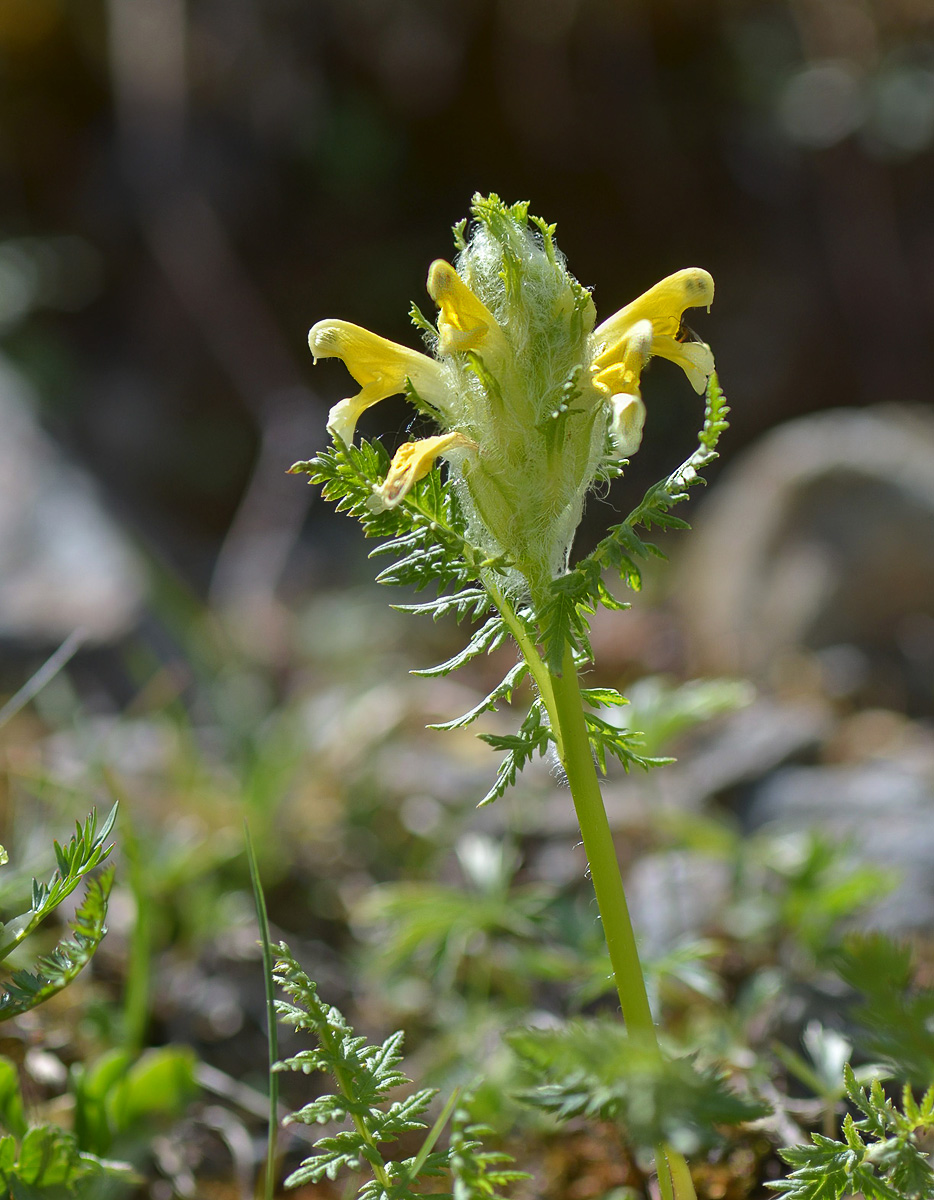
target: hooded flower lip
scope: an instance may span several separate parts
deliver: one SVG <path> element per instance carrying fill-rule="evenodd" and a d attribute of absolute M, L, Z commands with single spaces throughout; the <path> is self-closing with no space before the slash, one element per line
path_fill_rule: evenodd
<path fill-rule="evenodd" d="M 593 337 L 598 349 L 594 361 L 598 371 L 595 381 L 599 387 L 599 378 L 625 350 L 627 336 L 638 321 L 649 320 L 652 328 L 651 354 L 670 359 L 682 368 L 696 391 L 702 394 L 714 366 L 713 356 L 708 346 L 699 340 L 691 340 L 693 336 L 682 323 L 684 310 L 693 307 L 710 307 L 714 296 L 714 282 L 711 275 L 701 268 L 693 267 L 680 270 L 662 280 L 600 325 L 595 331 Z"/>
<path fill-rule="evenodd" d="M 452 265 L 439 258 L 431 264 L 427 281 L 427 290 L 440 309 L 438 326 L 440 339 L 439 348 L 443 354 L 459 351 L 475 350 L 485 346 L 494 349 L 503 349 L 504 336 L 500 327 L 490 311 L 463 281 Z"/>
<path fill-rule="evenodd" d="M 327 318 L 315 324 L 309 332 L 309 345 L 314 359 L 336 357 L 341 359 L 356 382 L 361 385 L 361 392 L 344 399 L 330 409 L 327 426 L 332 435 L 349 445 L 353 439 L 356 423 L 361 413 L 381 400 L 405 391 L 407 379 L 422 398 L 443 414 L 447 407 L 447 396 L 440 364 L 418 352 L 383 338 L 349 322 Z"/>
<path fill-rule="evenodd" d="M 396 451 L 383 484 L 375 490 L 369 506 L 376 512 L 396 507 L 411 490 L 414 485 L 428 474 L 439 456 L 479 449 L 477 443 L 459 432 L 454 432 L 444 435 L 436 436 L 405 443 Z"/>

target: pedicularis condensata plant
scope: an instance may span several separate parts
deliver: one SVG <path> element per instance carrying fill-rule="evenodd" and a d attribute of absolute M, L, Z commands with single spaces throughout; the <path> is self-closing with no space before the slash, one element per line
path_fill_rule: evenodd
<path fill-rule="evenodd" d="M 429 355 L 395 344 L 343 320 L 325 319 L 313 326 L 308 339 L 314 357 L 340 357 L 361 390 L 330 409 L 332 449 L 291 469 L 308 474 L 340 508 L 359 518 L 367 535 L 387 539 L 375 552 L 395 559 L 378 577 L 383 583 L 438 589 L 430 600 L 399 607 L 437 617 L 448 613 L 480 622 L 466 647 L 452 659 L 420 674 L 445 674 L 513 638 L 520 652 L 517 664 L 477 707 L 441 728 L 466 725 L 513 694 L 526 677 L 533 684 L 530 707 L 516 735 L 480 735 L 505 756 L 484 804 L 503 794 L 526 762 L 552 747 L 564 769 L 578 816 L 629 1037 L 652 1053 L 660 1053 L 598 778 L 608 754 L 646 769 L 660 763 L 641 754 L 639 737 L 592 710 L 627 703 L 613 688 L 580 688 L 580 670 L 590 662 L 589 619 L 598 606 L 624 608 L 604 583 L 604 572 L 616 572 L 635 590 L 641 583 L 637 559 L 661 553 L 635 530 L 686 526 L 669 512 L 711 460 L 728 411 L 717 383 L 712 352 L 682 321 L 687 308 L 710 308 L 714 282 L 703 268 L 686 268 L 663 280 L 598 325 L 591 294 L 568 271 L 554 241 L 554 227 L 528 214 L 528 204 L 507 205 L 493 195 L 473 198 L 472 223 L 455 227 L 458 256 L 454 265 L 439 259 L 430 266 L 427 287 L 440 312 L 435 326 L 413 305 L 411 317 L 426 339 Z M 612 527 L 589 555 L 570 566 L 570 550 L 587 495 L 597 483 L 619 475 L 641 441 L 647 411 L 640 392 L 643 368 L 654 355 L 680 365 L 697 392 L 707 394 L 704 424 L 693 456 L 648 492 L 624 521 Z M 403 392 L 441 431 L 401 446 L 391 460 L 378 442 L 353 443 L 359 415 L 382 399 Z M 662 1143 L 655 1148 L 662 1196 L 693 1197 L 690 1175 L 682 1156 Z"/>

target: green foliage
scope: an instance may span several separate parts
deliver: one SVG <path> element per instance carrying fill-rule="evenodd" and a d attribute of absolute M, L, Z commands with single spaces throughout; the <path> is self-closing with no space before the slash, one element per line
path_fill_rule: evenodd
<path fill-rule="evenodd" d="M 317 1048 L 303 1051 L 277 1064 L 276 1070 L 329 1073 L 337 1087 L 336 1093 L 322 1095 L 285 1119 L 306 1124 L 346 1123 L 350 1126 L 315 1142 L 314 1151 L 285 1181 L 288 1188 L 335 1178 L 343 1172 L 367 1172 L 373 1176 L 362 1183 L 358 1193 L 362 1200 L 419 1200 L 423 1194 L 416 1190 L 420 1180 L 451 1173 L 463 1200 L 496 1200 L 495 1188 L 520 1176 L 503 1168 L 509 1157 L 482 1152 L 479 1143 L 471 1137 L 479 1131 L 464 1125 L 466 1117 L 460 1117 L 448 1151 L 432 1150 L 441 1126 L 434 1127 L 417 1155 L 397 1162 L 384 1159 L 380 1147 L 407 1133 L 426 1128 L 422 1118 L 436 1092 L 432 1089 L 418 1089 L 395 1101 L 389 1101 L 389 1092 L 412 1083 L 400 1068 L 403 1032 L 395 1032 L 379 1046 L 367 1045 L 365 1038 L 356 1035 L 339 1010 L 320 1000 L 315 986 L 283 943 L 279 946 L 281 956 L 275 968 L 276 981 L 291 999 L 276 1003 L 281 1021 L 315 1036 Z"/>
<path fill-rule="evenodd" d="M 316 1154 L 306 1159 L 286 1180 L 286 1187 L 319 1182 L 326 1177 L 333 1180 L 343 1170 L 359 1172 L 367 1162 L 387 1181 L 387 1165 L 377 1146 L 396 1140 L 403 1133 L 426 1127 L 420 1119 L 435 1093 L 425 1088 L 384 1107 L 389 1091 L 411 1082 L 400 1069 L 402 1032 L 393 1033 L 381 1046 L 367 1046 L 365 1038 L 356 1035 L 338 1010 L 320 1000 L 315 984 L 308 978 L 283 943 L 273 977 L 291 999 L 276 1003 L 280 1019 L 300 1031 L 312 1033 L 318 1041 L 317 1048 L 303 1051 L 277 1064 L 277 1069 L 303 1072 L 322 1071 L 334 1077 L 338 1093 L 322 1095 L 285 1119 L 306 1124 L 352 1121 L 351 1128 L 320 1139 L 315 1145 Z M 429 1155 L 428 1170 L 438 1165 L 437 1156 Z M 414 1195 L 406 1186 L 392 1196 Z"/>
<path fill-rule="evenodd" d="M 58 866 L 47 883 L 32 879 L 30 909 L 0 926 L 0 961 L 5 960 L 20 943 L 73 892 L 83 878 L 102 863 L 109 855 L 112 847 L 104 844 L 112 829 L 117 810 L 115 805 L 98 831 L 96 810 L 91 812 L 84 825 L 76 824 L 76 833 L 64 848 L 56 840 L 53 844 Z"/>
<path fill-rule="evenodd" d="M 52 951 L 37 958 L 31 970 L 15 969 L 0 996 L 0 1021 L 29 1011 L 67 987 L 90 960 L 106 932 L 105 921 L 114 872 L 110 867 L 91 879 L 86 876 L 107 859 L 113 847 L 105 845 L 116 816 L 116 805 L 99 830 L 94 810 L 65 846 L 53 842 L 57 866 L 47 883 L 32 879 L 30 909 L 4 924 L 0 936 L 0 960 L 5 959 L 87 878 L 84 896 L 68 926 L 72 936 L 61 939 Z M 108 1187 L 135 1182 L 135 1172 L 126 1164 L 103 1159 L 79 1135 L 81 1104 L 76 1102 L 76 1132 L 67 1132 L 54 1124 L 29 1125 L 14 1063 L 0 1058 L 0 1124 L 8 1132 L 0 1140 L 0 1180 L 13 1200 L 61 1200 L 109 1194 Z M 151 1103 L 152 1088 L 145 1084 L 146 1105 Z"/>
<path fill-rule="evenodd" d="M 840 920 L 859 911 L 886 894 L 893 884 L 892 873 L 871 864 L 855 864 L 838 842 L 824 834 L 814 833 L 800 843 L 800 853 L 790 855 L 790 861 L 774 863 L 775 869 L 782 875 L 785 888 L 781 904 L 781 921 L 814 955 L 837 948 Z"/>
<path fill-rule="evenodd" d="M 372 505 L 373 494 L 386 474 L 390 459 L 381 445 L 364 441 L 358 446 L 339 445 L 307 462 L 296 463 L 290 470 L 310 475 L 310 482 L 321 485 L 324 497 L 335 502 L 338 511 L 346 511 L 360 520 L 366 536 L 390 539 L 373 551 L 374 556 L 390 555 L 396 560 L 376 577 L 379 583 L 421 591 L 434 584 L 438 595 L 420 603 L 399 605 L 400 610 L 430 616 L 435 620 L 452 614 L 458 622 L 467 616 L 478 621 L 491 609 L 491 599 L 482 581 L 485 574 L 501 575 L 509 565 L 504 558 L 492 558 L 467 539 L 454 495 L 443 484 L 438 471 L 432 471 L 394 508 L 374 513 Z M 446 663 L 417 673 L 429 676 L 444 675 L 499 647 L 509 636 L 500 616 L 492 616 L 474 634 L 465 648 Z"/>
<path fill-rule="evenodd" d="M 497 702 L 502 699 L 510 702 L 514 691 L 528 675 L 528 668 L 525 662 L 518 662 L 489 694 L 471 710 L 459 717 L 447 722 L 433 724 L 427 727 L 437 730 L 448 730 L 464 727 L 473 722 L 484 713 L 495 709 Z"/>
<path fill-rule="evenodd" d="M 769 1108 L 735 1093 L 720 1073 L 699 1067 L 689 1057 L 667 1058 L 650 1045 L 632 1040 L 616 1019 L 575 1020 L 560 1028 L 525 1029 L 509 1035 L 508 1042 L 535 1079 L 542 1081 L 522 1092 L 524 1101 L 565 1121 L 579 1116 L 619 1122 L 635 1146 L 647 1149 L 663 1142 L 688 1155 L 720 1141 L 717 1126 L 732 1125 L 762 1117 Z"/>
<path fill-rule="evenodd" d="M 508 735 L 480 734 L 480 738 L 495 749 L 506 751 L 506 756 L 500 764 L 495 782 L 480 802 L 480 807 L 487 805 L 504 794 L 514 784 L 521 769 L 538 754 L 544 756 L 550 743 L 554 738 L 543 703 L 539 698 L 533 701 L 528 713 L 516 734 Z"/>
<path fill-rule="evenodd" d="M 102 1187 L 110 1182 L 128 1184 L 137 1180 L 135 1172 L 127 1164 L 106 1160 L 80 1150 L 75 1135 L 50 1124 L 29 1129 L 20 1141 L 10 1135 L 0 1137 L 0 1179 L 11 1200 L 94 1200 L 102 1195 Z"/>
<path fill-rule="evenodd" d="M 651 676 L 637 681 L 630 690 L 627 726 L 639 729 L 646 752 L 656 754 L 663 750 L 678 736 L 709 720 L 747 706 L 754 700 L 754 687 L 746 681 L 729 679 L 699 679 L 680 684 L 663 676 Z"/>
<path fill-rule="evenodd" d="M 470 1122 L 470 1113 L 464 1108 L 458 1108 L 453 1115 L 450 1141 L 449 1162 L 453 1185 L 453 1200 L 503 1200 L 499 1189 L 528 1178 L 528 1173 L 511 1168 L 512 1158 L 507 1153 L 484 1150 L 482 1139 L 491 1135 L 492 1131 L 488 1127 Z"/>
<path fill-rule="evenodd" d="M 605 568 L 618 572 L 634 589 L 642 586 L 636 559 L 661 554 L 657 547 L 637 536 L 636 528 L 686 528 L 686 523 L 672 516 L 669 509 L 687 498 L 689 488 L 701 480 L 699 472 L 716 457 L 716 443 L 726 426 L 727 407 L 715 375 L 709 381 L 704 422 L 695 452 L 674 472 L 653 487 L 623 523 L 611 529 L 595 550 L 570 570 L 551 581 L 534 606 L 514 611 L 502 594 L 507 573 L 514 565 L 504 556 L 492 557 L 468 539 L 455 495 L 433 470 L 393 509 L 374 511 L 373 495 L 388 471 L 389 457 L 381 445 L 364 441 L 357 447 L 339 443 L 309 461 L 299 462 L 290 469 L 322 487 L 324 497 L 360 520 L 366 536 L 388 539 L 372 553 L 393 556 L 394 562 L 376 577 L 382 583 L 422 591 L 433 585 L 438 593 L 428 600 L 395 606 L 404 611 L 440 618 L 444 616 L 482 621 L 462 649 L 442 664 L 413 673 L 425 676 L 445 675 L 500 647 L 518 628 L 530 647 L 539 646 L 544 666 L 560 675 L 567 645 L 572 645 L 578 664 L 590 660 L 589 621 L 598 605 L 617 610 L 628 606 L 614 597 L 603 580 Z M 495 781 L 480 803 L 485 805 L 502 796 L 514 784 L 522 767 L 554 741 L 545 706 L 536 698 L 515 735 L 481 735 L 494 749 L 506 751 Z M 586 717 L 589 741 L 601 770 L 606 773 L 607 754 L 618 759 L 627 771 L 633 764 L 647 769 L 669 760 L 648 755 L 638 734 L 591 713 Z M 458 718 L 434 727 L 443 729 L 466 726 L 504 700 L 508 702 L 528 671 L 526 662 L 516 666 L 479 704 Z M 571 416 L 575 379 L 570 379 L 555 408 L 555 419 Z M 501 204 L 497 199 L 493 207 L 476 214 L 481 221 L 499 221 Z M 429 322 L 416 311 L 412 317 L 421 328 Z M 544 226 L 541 231 L 547 247 L 549 234 Z"/>
<path fill-rule="evenodd" d="M 565 644 L 570 641 L 579 655 L 589 659 L 591 655 L 588 638 L 589 618 L 600 604 L 613 609 L 622 607 L 603 582 L 603 570 L 608 569 L 616 573 L 634 590 L 640 590 L 642 580 L 637 560 L 665 556 L 654 543 L 642 540 L 636 528 L 669 530 L 689 528 L 687 523 L 671 514 L 671 508 L 688 498 L 690 488 L 703 481 L 700 472 L 716 459 L 719 438 L 728 426 L 726 418 L 729 410 L 714 372 L 708 381 L 704 424 L 698 436 L 698 447 L 675 471 L 649 489 L 641 501 L 620 524 L 612 527 L 590 555 L 578 562 L 573 569 L 553 581 L 544 600 L 538 603 L 536 613 L 544 659 L 551 671 L 561 673 Z"/>
<path fill-rule="evenodd" d="M 13 972 L 10 982 L 0 996 L 0 1020 L 7 1019 L 37 1006 L 69 985 L 89 961 L 106 933 L 105 921 L 114 872 L 112 867 L 107 867 L 99 876 L 88 881 L 84 897 L 69 925 L 74 937 L 61 940 L 52 952 L 39 958 L 32 971 L 21 969 Z"/>
<path fill-rule="evenodd" d="M 590 744 L 601 772 L 606 775 L 606 755 L 610 754 L 618 759 L 627 771 L 634 765 L 647 769 L 669 763 L 673 759 L 662 757 L 648 757 L 641 753 L 643 746 L 641 733 L 633 733 L 610 722 L 592 713 L 585 713 L 585 720 Z"/>
<path fill-rule="evenodd" d="M 879 932 L 849 936 L 834 957 L 833 964 L 842 977 L 864 997 L 851 1013 L 860 1030 L 860 1045 L 864 1051 L 889 1066 L 896 1077 L 908 1080 L 920 1087 L 927 1087 L 934 1078 L 934 988 L 913 986 L 913 957 L 910 947 L 894 942 Z"/>
<path fill-rule="evenodd" d="M 22 1137 L 26 1132 L 28 1127 L 22 1095 L 20 1090 L 19 1075 L 15 1064 L 5 1056 L 0 1058 L 0 1127 L 17 1137 Z"/>
<path fill-rule="evenodd" d="M 90 1151 L 77 1132 L 67 1132 L 55 1124 L 29 1125 L 15 1064 L 6 1058 L 0 1058 L 0 1125 L 7 1133 L 0 1138 L 0 1179 L 12 1200 L 65 1200 L 69 1198 L 95 1198 L 111 1194 L 110 1187 L 139 1181 L 129 1164 L 105 1159 Z"/>
<path fill-rule="evenodd" d="M 75 1102 L 74 1128 L 81 1148 L 100 1154 L 108 1153 L 116 1143 L 136 1135 L 156 1122 L 166 1122 L 181 1115 L 187 1105 L 199 1092 L 195 1077 L 196 1056 L 189 1047 L 171 1045 L 149 1049 L 136 1059 L 124 1050 L 111 1050 L 91 1065 L 78 1064 L 72 1070 L 72 1090 Z"/>
<path fill-rule="evenodd" d="M 379 968 L 391 977 L 410 971 L 430 980 L 442 993 L 460 985 L 465 991 L 488 995 L 500 981 L 510 992 L 519 992 L 527 1002 L 531 981 L 528 958 L 523 949 L 537 947 L 543 939 L 543 914 L 552 897 L 551 890 L 540 885 L 512 885 L 518 859 L 502 841 L 467 834 L 456 849 L 469 885 L 466 889 L 432 882 L 405 882 L 384 885 L 371 892 L 359 915 L 379 931 L 373 942 L 378 946 Z"/>
<path fill-rule="evenodd" d="M 859 1194 L 866 1200 L 932 1200 L 934 1196 L 934 1171 L 919 1142 L 934 1131 L 934 1086 L 929 1087 L 919 1104 L 908 1085 L 903 1089 L 901 1110 L 893 1103 L 877 1080 L 868 1091 L 859 1084 L 849 1064 L 844 1068 L 844 1083 L 847 1100 L 863 1117 L 857 1121 L 850 1113 L 844 1118 L 841 1141 L 812 1133 L 813 1145 L 785 1148 L 779 1154 L 794 1169 L 787 1178 L 767 1185 L 778 1193 L 799 1200 L 838 1200 Z"/>

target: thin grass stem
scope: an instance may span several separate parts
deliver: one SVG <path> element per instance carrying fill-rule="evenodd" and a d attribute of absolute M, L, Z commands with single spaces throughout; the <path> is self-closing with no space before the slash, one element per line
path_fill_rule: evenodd
<path fill-rule="evenodd" d="M 266 904 L 253 843 L 248 824 L 245 819 L 244 834 L 246 851 L 261 942 L 267 1014 L 267 1032 L 269 1075 L 269 1088 L 268 1093 L 269 1107 L 267 1149 L 265 1173 L 264 1200 L 274 1200 L 276 1181 L 278 1134 L 278 1077 L 273 1069 L 279 1058 L 278 1036 L 273 975 L 274 957 L 271 944 Z"/>
<path fill-rule="evenodd" d="M 73 631 L 47 660 L 30 678 L 0 709 L 0 727 L 6 724 L 26 706 L 64 667 L 79 649 L 88 636 L 85 630 L 79 628 Z"/>

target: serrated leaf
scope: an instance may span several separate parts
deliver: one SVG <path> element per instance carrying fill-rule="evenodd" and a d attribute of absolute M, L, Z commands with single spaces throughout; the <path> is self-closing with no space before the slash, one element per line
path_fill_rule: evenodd
<path fill-rule="evenodd" d="M 480 734 L 480 738 L 495 748 L 507 750 L 505 758 L 500 764 L 495 782 L 477 807 L 483 807 L 503 795 L 514 784 L 521 769 L 537 754 L 541 755 L 545 753 L 550 742 L 554 740 L 541 699 L 535 699 L 517 734 L 513 735 Z"/>
<path fill-rule="evenodd" d="M 481 655 L 490 653 L 506 641 L 509 634 L 502 617 L 496 615 L 489 618 L 480 628 L 476 630 L 468 643 L 463 649 L 446 661 L 434 667 L 414 670 L 410 673 L 422 677 L 435 677 L 444 676 L 460 668 L 473 659 Z"/>
<path fill-rule="evenodd" d="M 84 897 L 69 925 L 72 936 L 61 940 L 52 952 L 39 958 L 32 971 L 21 969 L 14 972 L 0 996 L 0 1021 L 21 1014 L 41 1004 L 68 986 L 88 963 L 105 935 L 107 906 L 114 875 L 113 868 L 107 868 L 95 879 L 88 880 Z"/>
<path fill-rule="evenodd" d="M 507 674 L 501 682 L 478 704 L 462 716 L 447 722 L 431 724 L 428 728 L 436 730 L 449 730 L 466 727 L 486 712 L 494 710 L 498 702 L 502 699 L 510 702 L 514 690 L 528 674 L 528 669 L 524 661 L 519 661 Z"/>
<path fill-rule="evenodd" d="M 594 707 L 612 707 L 627 706 L 630 701 L 615 689 L 603 687 L 604 688 L 581 688 L 581 699 L 587 704 Z"/>
<path fill-rule="evenodd" d="M 102 826 L 98 830 L 96 810 L 89 815 L 83 827 L 78 825 L 75 835 L 65 847 L 55 843 L 58 866 L 46 885 L 33 879 L 30 909 L 5 924 L 0 932 L 0 962 L 4 959 L 77 888 L 82 879 L 109 856 L 113 846 L 104 845 L 114 823 L 117 806 L 115 805 Z"/>

